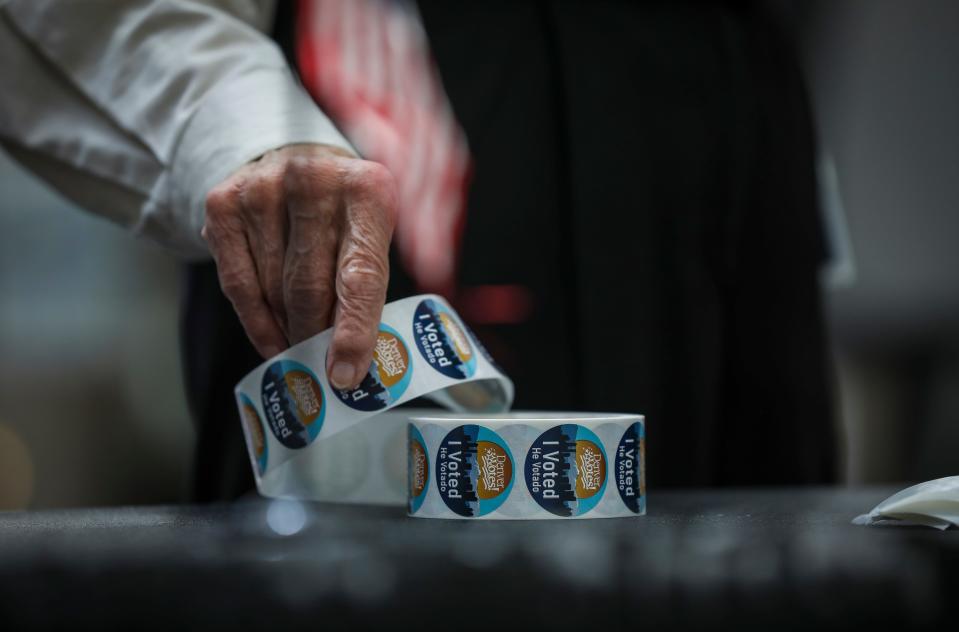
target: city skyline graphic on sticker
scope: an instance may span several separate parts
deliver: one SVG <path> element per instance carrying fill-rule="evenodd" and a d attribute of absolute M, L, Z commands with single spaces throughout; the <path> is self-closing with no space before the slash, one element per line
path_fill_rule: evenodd
<path fill-rule="evenodd" d="M 314 373 L 307 367 L 295 361 L 284 359 L 275 362 L 269 366 L 263 374 L 261 390 L 262 403 L 268 427 L 279 442 L 288 448 L 295 449 L 305 447 L 319 434 L 324 420 L 325 410 L 325 397 L 319 381 Z"/>
<path fill-rule="evenodd" d="M 539 505 L 553 514 L 564 517 L 576 517 L 589 512 L 602 498 L 607 482 L 607 457 L 601 441 L 588 427 L 573 423 L 558 425 L 542 433 L 532 444 L 527 454 L 525 464 L 525 477 L 528 490 Z"/>
<path fill-rule="evenodd" d="M 409 384 L 412 376 L 412 366 L 409 348 L 398 332 L 384 323 L 380 323 L 379 329 L 370 370 L 356 389 L 335 391 L 338 399 L 351 408 L 363 411 L 375 411 L 384 409 L 399 401 Z"/>
<path fill-rule="evenodd" d="M 509 447 L 496 432 L 475 423 L 456 427 L 445 436 L 438 449 L 435 467 L 436 485 L 442 499 L 449 509 L 460 516 L 477 517 L 485 515 L 499 508 L 509 495 L 514 483 L 514 461 Z"/>
<path fill-rule="evenodd" d="M 413 334 L 415 343 L 425 361 L 438 372 L 455 379 L 467 379 L 475 373 L 477 361 L 469 336 L 454 314 L 437 300 L 427 298 L 420 302 L 415 311 L 413 319 Z"/>

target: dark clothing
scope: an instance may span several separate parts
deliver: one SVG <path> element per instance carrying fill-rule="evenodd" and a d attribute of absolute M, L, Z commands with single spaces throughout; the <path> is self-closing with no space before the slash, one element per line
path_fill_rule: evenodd
<path fill-rule="evenodd" d="M 475 164 L 459 272 L 460 287 L 516 283 L 528 289 L 534 307 L 527 323 L 473 327 L 516 384 L 516 408 L 641 412 L 647 416 L 647 471 L 650 486 L 824 483 L 834 480 L 835 434 L 817 274 L 823 255 L 814 172 L 813 128 L 802 78 L 787 41 L 759 11 L 745 5 L 605 2 L 420 2 L 423 19 L 447 92 L 468 137 Z M 187 383 L 199 422 L 198 494 L 201 499 L 231 496 L 251 484 L 231 387 L 259 361 L 217 288 L 212 265 L 191 269 L 185 322 Z M 390 299 L 416 292 L 394 260 Z"/>

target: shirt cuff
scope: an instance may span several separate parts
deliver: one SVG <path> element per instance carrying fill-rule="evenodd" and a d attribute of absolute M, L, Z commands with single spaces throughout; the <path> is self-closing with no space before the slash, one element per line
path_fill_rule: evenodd
<path fill-rule="evenodd" d="M 340 147 L 356 154 L 355 150 L 294 78 L 289 68 L 264 68 L 229 79 L 212 91 L 194 113 L 184 129 L 172 162 L 173 206 L 184 221 L 185 238 L 204 253 L 208 250 L 200 234 L 205 218 L 205 199 L 208 192 L 244 164 L 273 149 L 295 143 L 319 143 Z"/>

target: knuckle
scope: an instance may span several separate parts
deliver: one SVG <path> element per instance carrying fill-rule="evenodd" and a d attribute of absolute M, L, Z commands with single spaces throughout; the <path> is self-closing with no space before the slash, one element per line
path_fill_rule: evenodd
<path fill-rule="evenodd" d="M 371 186 L 378 190 L 391 191 L 395 190 L 396 186 L 395 179 L 392 173 L 387 167 L 380 163 L 374 162 L 367 162 L 368 176 Z"/>
<path fill-rule="evenodd" d="M 249 184 L 248 188 L 257 191 L 262 191 L 271 192 L 277 190 L 282 181 L 282 177 L 280 171 L 271 164 L 264 164 L 251 173 L 249 177 Z"/>
<path fill-rule="evenodd" d="M 252 171 L 246 181 L 246 185 L 238 197 L 241 210 L 247 223 L 260 229 L 266 225 L 272 225 L 281 217 L 285 207 L 282 191 L 282 182 L 279 171 L 271 165 L 267 164 Z"/>
<path fill-rule="evenodd" d="M 358 193 L 372 192 L 376 193 L 394 191 L 396 187 L 395 180 L 390 170 L 381 163 L 369 161 L 356 161 L 356 165 L 349 173 L 346 179 L 346 185 L 351 192 Z"/>
<path fill-rule="evenodd" d="M 226 212 L 230 210 L 235 203 L 236 199 L 235 191 L 233 187 L 228 185 L 218 185 L 209 191 L 206 197 L 205 201 L 207 217 L 212 220 L 222 217 Z"/>
<path fill-rule="evenodd" d="M 228 225 L 235 216 L 241 201 L 242 191 L 245 185 L 245 179 L 233 177 L 216 186 L 208 192 L 205 199 L 206 223 L 211 230 L 216 231 Z"/>
<path fill-rule="evenodd" d="M 365 304 L 371 304 L 383 299 L 386 289 L 386 276 L 381 266 L 359 261 L 354 261 L 342 266 L 338 272 L 337 279 L 337 295 L 347 301 L 359 302 Z"/>
<path fill-rule="evenodd" d="M 299 154 L 288 157 L 282 173 L 282 181 L 285 188 L 293 193 L 312 194 L 317 192 L 316 188 L 328 191 L 332 189 L 339 178 L 339 169 L 331 160 L 311 154 Z"/>
<path fill-rule="evenodd" d="M 398 191 L 395 179 L 391 171 L 380 163 L 365 161 L 348 177 L 348 185 L 352 194 L 358 197 L 363 197 L 372 202 L 368 207 L 368 211 L 377 215 L 391 230 L 395 222 Z"/>
<path fill-rule="evenodd" d="M 246 307 L 246 303 L 248 303 L 255 294 L 257 282 L 246 275 L 231 271 L 223 271 L 220 275 L 220 280 L 221 288 L 225 295 L 233 302 L 235 307 L 238 311 Z"/>
<path fill-rule="evenodd" d="M 293 155 L 288 158 L 283 166 L 284 181 L 288 184 L 293 184 L 307 175 L 312 171 L 313 162 L 310 157 L 302 155 Z"/>
<path fill-rule="evenodd" d="M 293 194 L 305 194 L 306 190 L 305 183 L 312 173 L 311 167 L 312 161 L 306 156 L 295 155 L 290 157 L 283 166 L 283 185 L 284 189 Z"/>

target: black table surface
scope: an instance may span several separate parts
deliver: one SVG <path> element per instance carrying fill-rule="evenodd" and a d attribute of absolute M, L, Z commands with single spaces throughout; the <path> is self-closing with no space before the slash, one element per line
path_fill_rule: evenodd
<path fill-rule="evenodd" d="M 404 509 L 271 501 L 258 498 L 222 505 L 134 507 L 0 513 L 0 625 L 47 624 L 164 627 L 183 623 L 317 629 L 443 626 L 452 629 L 524 625 L 548 628 L 677 629 L 741 627 L 753 629 L 852 629 L 858 624 L 950 629 L 959 610 L 959 533 L 917 527 L 860 527 L 849 522 L 893 492 L 895 488 L 652 492 L 646 517 L 572 521 L 443 521 L 406 518 Z"/>

